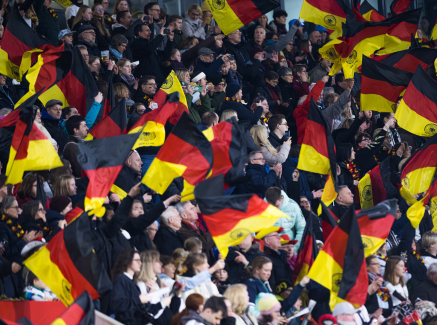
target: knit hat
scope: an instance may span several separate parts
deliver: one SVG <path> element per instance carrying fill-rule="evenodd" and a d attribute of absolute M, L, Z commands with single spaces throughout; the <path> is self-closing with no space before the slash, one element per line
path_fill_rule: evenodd
<path fill-rule="evenodd" d="M 281 305 L 277 299 L 273 294 L 267 293 L 260 293 L 259 296 L 258 304 L 258 308 L 257 308 L 260 312 L 261 315 L 270 315 L 277 311 L 281 310 Z"/>
<path fill-rule="evenodd" d="M 250 55 L 251 58 L 254 58 L 255 54 L 256 54 L 260 52 L 264 52 L 264 51 L 260 46 L 256 46 L 252 48 Z"/>
<path fill-rule="evenodd" d="M 59 213 L 60 213 L 71 203 L 71 199 L 67 196 L 63 195 L 56 195 L 58 196 L 54 196 L 51 200 L 49 206 L 50 209 Z"/>
<path fill-rule="evenodd" d="M 213 76 L 209 78 L 209 81 L 215 86 L 216 86 L 222 82 L 223 82 L 223 78 L 221 76 L 217 75 L 213 75 Z"/>
<path fill-rule="evenodd" d="M 276 286 L 276 291 L 278 295 L 285 291 L 286 290 L 291 287 L 291 288 L 293 287 L 293 283 L 287 279 L 281 279 Z"/>
<path fill-rule="evenodd" d="M 228 83 L 226 90 L 226 96 L 230 98 L 236 94 L 238 93 L 241 88 L 239 84 L 233 83 L 229 84 Z"/>

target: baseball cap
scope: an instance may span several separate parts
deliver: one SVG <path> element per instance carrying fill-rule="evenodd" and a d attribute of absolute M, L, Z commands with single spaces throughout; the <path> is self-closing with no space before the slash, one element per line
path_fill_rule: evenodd
<path fill-rule="evenodd" d="M 66 35 L 75 33 L 75 31 L 71 31 L 68 29 L 65 29 L 61 30 L 58 34 L 58 40 L 59 40 Z"/>

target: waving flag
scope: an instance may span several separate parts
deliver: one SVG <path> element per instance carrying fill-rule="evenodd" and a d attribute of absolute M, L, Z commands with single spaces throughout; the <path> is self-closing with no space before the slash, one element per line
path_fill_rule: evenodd
<path fill-rule="evenodd" d="M 87 140 L 92 140 L 92 138 L 99 138 L 112 137 L 122 135 L 125 131 L 127 123 L 126 103 L 126 99 L 122 98 L 117 104 L 90 132 L 90 135 Z"/>
<path fill-rule="evenodd" d="M 407 216 L 410 221 L 413 228 L 416 229 L 420 224 L 425 212 L 425 206 L 431 201 L 431 214 L 433 218 L 433 221 L 435 221 L 437 204 L 437 183 L 434 179 L 434 181 L 429 188 L 423 198 L 412 205 L 408 208 L 407 212 Z M 435 223 L 433 228 L 436 228 Z"/>
<path fill-rule="evenodd" d="M 95 318 L 94 305 L 90 295 L 88 292 L 84 291 L 74 302 L 74 303 L 67 308 L 51 325 L 86 325 L 95 324 Z"/>
<path fill-rule="evenodd" d="M 325 243 L 333 229 L 338 225 L 339 220 L 331 210 L 327 208 L 327 207 L 322 200 L 321 204 L 322 212 L 320 216 L 321 220 L 321 224 L 322 228 L 323 236 Z"/>
<path fill-rule="evenodd" d="M 373 21 L 377 22 L 382 21 L 386 19 L 383 15 L 379 14 L 375 8 L 374 9 L 367 0 L 365 0 L 361 5 L 359 11 L 359 12 L 365 20 L 369 21 Z"/>

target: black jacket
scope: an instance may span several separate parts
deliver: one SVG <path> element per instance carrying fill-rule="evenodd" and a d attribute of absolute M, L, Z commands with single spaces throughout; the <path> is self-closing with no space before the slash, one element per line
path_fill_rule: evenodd
<path fill-rule="evenodd" d="M 385 138 L 386 130 L 381 130 L 370 145 L 365 148 L 359 147 L 357 149 L 355 161 L 357 166 L 360 171 L 360 176 L 363 177 L 366 173 L 372 169 L 377 166 L 377 162 L 375 156 L 382 147 Z"/>
<path fill-rule="evenodd" d="M 154 238 L 154 242 L 160 254 L 165 255 L 172 256 L 173 251 L 178 248 L 184 248 L 184 240 L 183 235 L 179 233 L 170 228 L 165 226 L 166 225 L 161 225 Z"/>
<path fill-rule="evenodd" d="M 276 186 L 279 180 L 274 170 L 272 169 L 267 173 L 265 165 L 261 165 L 253 164 L 249 163 L 246 168 L 246 176 L 249 181 L 238 185 L 237 186 L 233 193 L 238 194 L 246 194 L 253 193 L 257 194 L 260 198 L 264 199 L 266 190 L 270 187 Z"/>
<path fill-rule="evenodd" d="M 125 192 L 128 193 L 131 188 L 137 184 L 140 180 L 140 175 L 134 170 L 128 166 L 124 164 L 123 167 L 120 172 L 114 183 L 114 185 L 115 185 Z M 139 194 L 136 198 L 140 199 L 141 200 L 142 198 Z"/>
<path fill-rule="evenodd" d="M 18 100 L 17 95 L 15 91 L 15 88 L 10 86 L 4 85 L 6 86 L 1 87 L 0 85 L 0 107 L 3 108 L 9 108 L 14 109 L 15 102 L 16 104 Z"/>
<path fill-rule="evenodd" d="M 296 93 L 293 83 L 289 83 L 284 80 L 283 78 L 279 78 L 278 86 L 279 86 L 281 93 L 283 102 L 287 102 L 290 104 L 289 109 L 292 111 L 297 107 L 297 103 L 299 98 Z M 294 116 L 293 115 L 291 111 L 290 117 Z"/>
<path fill-rule="evenodd" d="M 71 167 L 73 171 L 73 175 L 77 178 L 81 178 L 81 171 L 82 169 L 80 165 L 77 160 L 78 149 L 77 148 L 77 144 L 83 142 L 76 136 L 69 135 L 68 142 L 64 147 L 63 154 L 64 158 L 68 160 L 71 164 Z"/>
<path fill-rule="evenodd" d="M 433 302 L 435 304 L 437 304 L 437 285 L 433 281 L 429 279 L 425 279 L 425 281 L 420 284 L 414 291 L 410 299 L 411 299 L 412 302 L 419 298 L 422 300 L 425 300 Z"/>
<path fill-rule="evenodd" d="M 353 183 L 354 179 L 351 173 L 347 167 L 345 162 L 341 162 L 337 164 L 340 166 L 341 173 L 338 177 L 338 183 L 340 185 L 345 185 L 353 192 L 354 185 Z"/>
<path fill-rule="evenodd" d="M 141 293 L 137 285 L 129 278 L 124 274 L 119 274 L 115 279 L 113 283 L 113 289 L 111 297 L 111 309 L 115 315 L 115 319 L 125 324 L 134 325 L 138 324 L 143 324 L 140 317 L 142 305 L 141 301 L 139 297 Z"/>
<path fill-rule="evenodd" d="M 146 110 L 144 113 L 150 112 L 149 103 L 148 98 L 153 99 L 153 97 L 151 97 L 145 93 L 141 90 L 141 87 L 138 88 L 138 89 L 134 91 L 133 96 L 133 98 L 132 98 L 134 102 L 140 102 L 144 104 L 146 108 Z"/>
<path fill-rule="evenodd" d="M 279 138 L 274 132 L 270 132 L 268 139 L 272 146 L 277 149 L 280 146 L 289 138 L 287 136 L 283 136 L 280 140 Z"/>
<path fill-rule="evenodd" d="M 281 280 L 286 279 L 293 283 L 292 272 L 290 266 L 287 261 L 287 255 L 285 251 L 276 252 L 269 248 L 270 247 L 264 246 L 264 253 L 272 262 L 273 266 L 271 275 L 269 281 L 271 287 L 274 293 L 276 293 L 276 284 L 281 282 Z"/>
<path fill-rule="evenodd" d="M 243 104 L 239 102 L 233 101 L 226 101 L 222 104 L 221 109 L 220 116 L 226 110 L 233 110 L 237 112 L 237 114 L 239 121 L 249 121 L 248 129 L 249 131 L 251 127 L 257 123 L 261 116 L 263 112 L 263 108 L 259 105 L 256 109 L 254 113 L 247 107 Z"/>
<path fill-rule="evenodd" d="M 270 112 L 273 114 L 275 114 L 276 107 L 279 106 L 276 100 L 273 99 L 271 92 L 272 91 L 269 86 L 264 82 L 263 82 L 257 87 L 256 91 L 256 95 L 258 96 L 262 96 L 266 98 L 269 106 Z M 277 85 L 273 90 L 275 92 L 279 99 L 282 97 L 280 93 L 280 89 Z"/>
<path fill-rule="evenodd" d="M 54 140 L 56 140 L 58 147 L 58 152 L 63 152 L 63 150 L 67 142 L 68 137 L 66 136 L 65 132 L 60 124 L 60 120 L 57 120 L 50 116 L 46 110 L 42 110 L 42 123 Z"/>
<path fill-rule="evenodd" d="M 77 44 L 78 45 L 83 45 L 87 47 L 88 54 L 94 56 L 101 57 L 101 54 L 99 49 L 96 43 L 91 44 L 82 39 L 78 39 Z"/>
<path fill-rule="evenodd" d="M 341 219 L 344 215 L 348 209 L 350 207 L 347 207 L 343 205 L 339 204 L 334 201 L 328 208 L 333 212 L 338 219 Z"/>
<path fill-rule="evenodd" d="M 27 244 L 23 239 L 18 238 L 11 228 L 7 225 L 5 221 L 0 221 L 0 241 L 3 241 L 5 244 L 4 249 L 2 256 L 9 260 L 11 262 L 16 262 L 21 264 L 23 260 L 21 253 L 22 248 Z M 12 219 L 14 224 L 17 224 L 18 221 Z"/>
<path fill-rule="evenodd" d="M 233 246 L 229 248 L 229 251 L 225 261 L 225 268 L 228 273 L 228 279 L 231 284 L 242 283 L 249 279 L 249 274 L 247 271 L 247 267 L 251 264 L 256 257 L 264 255 L 259 249 L 259 243 L 254 243 L 250 249 L 246 252 L 241 251 L 240 246 Z M 237 251 L 245 256 L 245 257 L 249 263 L 249 265 L 245 266 L 241 263 L 236 262 L 234 258 L 238 257 Z"/>

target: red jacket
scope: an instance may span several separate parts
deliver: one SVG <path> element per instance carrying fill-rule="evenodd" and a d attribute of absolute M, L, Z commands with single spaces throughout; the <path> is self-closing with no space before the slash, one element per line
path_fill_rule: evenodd
<path fill-rule="evenodd" d="M 307 82 L 300 82 L 296 80 L 296 81 L 293 82 L 293 86 L 295 91 L 299 98 L 310 93 L 309 88 L 310 84 Z"/>
<path fill-rule="evenodd" d="M 322 91 L 325 86 L 324 82 L 320 80 L 316 83 L 307 97 L 307 98 L 302 104 L 297 106 L 293 113 L 293 115 L 296 121 L 297 129 L 297 136 L 298 134 L 297 144 L 301 145 L 303 141 L 304 136 L 306 127 L 306 123 L 308 116 L 310 102 L 312 98 L 317 101 Z"/>

